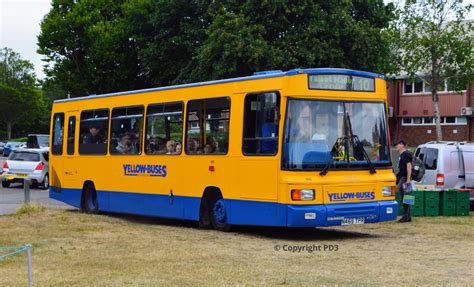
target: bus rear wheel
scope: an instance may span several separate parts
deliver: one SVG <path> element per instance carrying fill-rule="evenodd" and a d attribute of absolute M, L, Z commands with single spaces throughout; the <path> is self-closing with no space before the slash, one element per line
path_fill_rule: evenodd
<path fill-rule="evenodd" d="M 221 197 L 216 199 L 215 199 L 212 205 L 212 209 L 210 210 L 211 214 L 211 222 L 213 227 L 217 230 L 226 232 L 230 230 L 232 226 L 228 223 L 228 214 L 224 199 Z"/>
<path fill-rule="evenodd" d="M 84 191 L 84 195 L 82 207 L 82 210 L 87 213 L 92 214 L 97 214 L 99 210 L 98 205 L 97 194 L 95 189 L 93 185 L 89 184 L 85 187 Z"/>

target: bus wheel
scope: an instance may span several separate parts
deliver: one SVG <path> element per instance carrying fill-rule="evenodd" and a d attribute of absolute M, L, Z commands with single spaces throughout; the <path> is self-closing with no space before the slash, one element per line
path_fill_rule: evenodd
<path fill-rule="evenodd" d="M 211 220 L 213 227 L 217 230 L 226 232 L 230 230 L 231 229 L 231 225 L 227 223 L 228 219 L 228 215 L 224 200 L 222 197 L 221 198 L 217 198 L 214 202 L 212 206 L 211 215 Z"/>
<path fill-rule="evenodd" d="M 99 212 L 98 205 L 97 194 L 95 189 L 93 185 L 92 184 L 88 184 L 85 188 L 84 193 L 83 210 L 87 213 L 91 214 L 95 214 Z"/>

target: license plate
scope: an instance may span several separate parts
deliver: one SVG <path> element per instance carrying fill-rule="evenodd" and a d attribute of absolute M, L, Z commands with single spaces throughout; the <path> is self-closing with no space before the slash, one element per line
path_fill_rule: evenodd
<path fill-rule="evenodd" d="M 28 177 L 28 174 L 15 174 L 16 176 L 20 178 L 24 178 Z"/>
<path fill-rule="evenodd" d="M 365 218 L 363 217 L 359 218 L 343 218 L 341 225 L 351 225 L 364 224 L 365 222 Z"/>

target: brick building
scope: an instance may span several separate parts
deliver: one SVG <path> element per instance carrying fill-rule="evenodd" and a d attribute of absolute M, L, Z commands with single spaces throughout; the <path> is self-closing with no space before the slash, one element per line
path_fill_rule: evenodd
<path fill-rule="evenodd" d="M 411 147 L 430 141 L 436 140 L 436 128 L 434 122 L 434 108 L 430 88 L 423 80 L 411 81 L 409 78 L 399 77 L 389 83 L 388 91 L 389 121 L 390 135 L 393 141 L 400 139 L 405 139 Z M 451 92 L 448 83 L 444 83 L 440 88 L 439 99 L 443 136 L 443 140 L 452 141 L 474 141 L 474 85 L 472 84 L 465 90 L 460 93 Z"/>

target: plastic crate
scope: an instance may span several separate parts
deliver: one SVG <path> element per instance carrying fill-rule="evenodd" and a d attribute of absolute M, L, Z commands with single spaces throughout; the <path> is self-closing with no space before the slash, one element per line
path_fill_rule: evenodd
<path fill-rule="evenodd" d="M 438 191 L 424 191 L 424 215 L 427 216 L 439 216 L 440 198 L 439 200 L 440 194 Z"/>
<path fill-rule="evenodd" d="M 456 210 L 457 202 L 457 192 L 453 191 L 446 191 L 440 193 L 440 215 L 447 216 L 455 216 L 457 212 Z"/>
<path fill-rule="evenodd" d="M 424 216 L 424 192 L 422 191 L 415 191 L 411 194 L 415 196 L 415 203 L 412 207 L 411 205 L 411 215 L 415 217 L 416 216 Z"/>
<path fill-rule="evenodd" d="M 455 194 L 457 195 L 456 204 L 456 215 L 459 216 L 467 216 L 469 215 L 470 207 L 470 201 L 469 196 L 470 198 L 470 193 L 468 192 L 459 192 L 459 191 Z"/>

